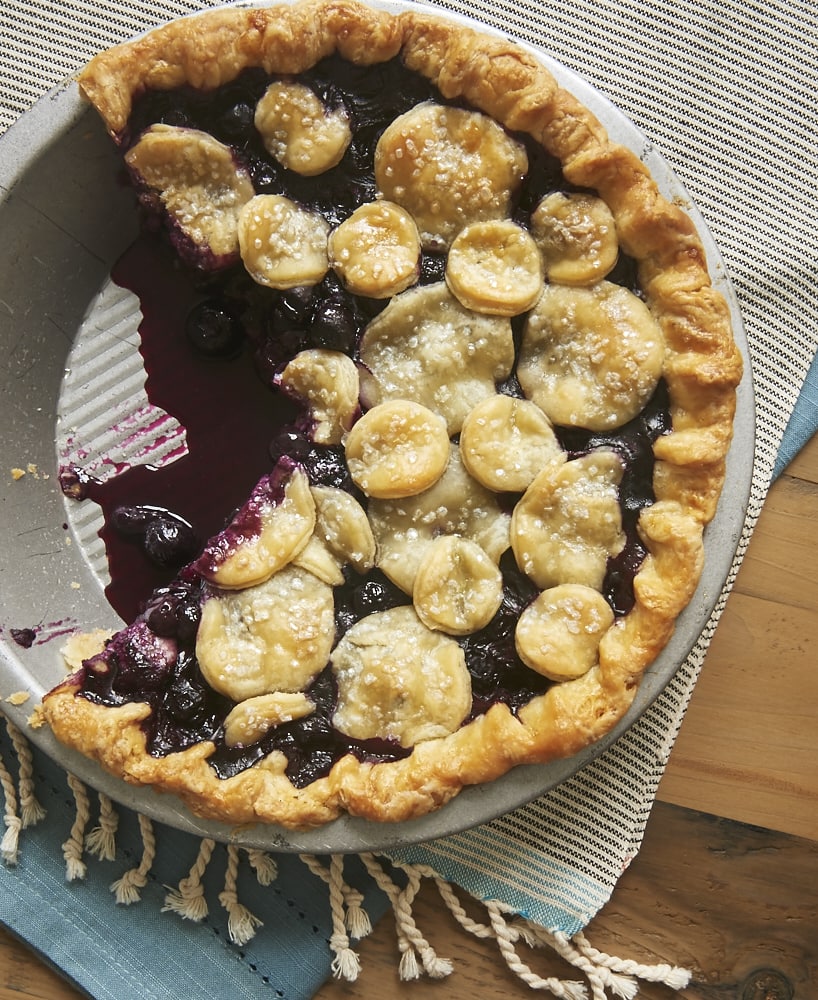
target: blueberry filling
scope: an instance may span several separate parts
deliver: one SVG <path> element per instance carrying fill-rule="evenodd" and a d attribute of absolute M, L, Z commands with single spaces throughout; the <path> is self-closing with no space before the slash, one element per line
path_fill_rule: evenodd
<path fill-rule="evenodd" d="M 622 553 L 609 559 L 602 592 L 617 616 L 625 616 L 633 606 L 633 579 L 647 553 L 639 538 L 636 528 L 640 511 L 654 502 L 653 481 L 653 445 L 657 438 L 671 430 L 667 385 L 661 380 L 645 409 L 638 416 L 614 432 L 602 433 L 586 431 L 575 428 L 555 428 L 560 443 L 571 459 L 603 446 L 614 451 L 622 458 L 625 470 L 619 489 L 622 525 L 627 541 Z"/>
<path fill-rule="evenodd" d="M 217 746 L 210 763 L 219 777 L 235 775 L 276 750 L 287 756 L 287 776 L 299 788 L 326 774 L 339 758 L 349 752 L 366 761 L 397 760 L 411 752 L 385 740 L 353 741 L 336 730 L 331 722 L 337 695 L 329 666 L 306 692 L 317 708 L 310 716 L 278 726 L 252 745 L 228 747 L 222 725 L 233 703 L 206 686 L 195 658 L 196 633 L 206 588 L 192 563 L 200 542 L 222 530 L 225 511 L 239 509 L 254 483 L 281 459 L 304 468 L 313 484 L 342 488 L 365 500 L 352 484 L 341 447 L 313 444 L 308 417 L 290 400 L 270 390 L 274 377 L 293 355 L 309 346 L 337 350 L 354 357 L 361 331 L 386 303 L 349 295 L 331 272 L 318 286 L 278 292 L 253 284 L 240 265 L 208 274 L 181 269 L 151 226 L 115 267 L 114 279 L 139 294 L 144 319 L 140 328 L 149 399 L 177 417 L 187 431 L 189 455 L 166 468 L 137 467 L 101 484 L 79 469 L 65 470 L 60 480 L 67 495 L 93 498 L 102 508 L 112 581 L 107 597 L 131 625 L 82 667 L 82 695 L 105 706 L 145 700 L 152 710 L 143 724 L 150 754 L 161 756 L 209 739 Z M 353 139 L 341 162 L 315 181 L 287 171 L 267 154 L 253 125 L 253 108 L 272 78 L 255 68 L 214 93 L 186 88 L 140 95 L 121 141 L 126 148 L 155 122 L 203 129 L 231 146 L 237 160 L 247 167 L 257 192 L 283 193 L 336 225 L 374 196 L 373 155 L 378 136 L 393 119 L 423 100 L 449 104 L 428 82 L 396 61 L 360 68 L 333 55 L 302 77 L 330 108 L 342 105 L 350 116 Z M 617 451 L 626 466 L 619 494 L 627 543 L 622 553 L 610 560 L 602 592 L 619 617 L 633 606 L 633 578 L 646 554 L 635 531 L 639 511 L 652 502 L 653 442 L 670 428 L 666 387 L 662 384 L 640 416 L 609 435 L 556 427 L 561 445 L 572 458 L 604 445 Z M 472 719 L 500 701 L 515 712 L 551 684 L 522 663 L 515 650 L 514 631 L 519 614 L 538 592 L 508 553 L 501 560 L 505 591 L 500 609 L 485 628 L 459 640 L 472 680 Z M 365 615 L 408 603 L 408 598 L 377 569 L 363 576 L 347 568 L 344 583 L 335 589 L 336 640 Z M 526 145 L 530 168 L 516 196 L 512 217 L 523 226 L 545 193 L 568 189 L 557 162 L 527 136 L 517 136 Z M 442 281 L 446 262 L 445 254 L 422 253 L 420 283 Z M 609 279 L 638 292 L 634 262 L 623 254 Z M 508 395 L 523 397 L 515 374 L 497 388 Z M 512 322 L 518 344 L 524 318 Z"/>
<path fill-rule="evenodd" d="M 331 719 L 336 700 L 336 686 L 331 670 L 327 667 L 307 690 L 307 695 L 317 707 L 313 713 L 304 718 L 278 726 L 258 742 L 248 747 L 218 747 L 210 762 L 218 776 L 224 778 L 235 775 L 273 751 L 283 752 L 288 759 L 287 776 L 296 787 L 302 787 L 327 774 L 335 762 L 347 753 L 352 753 L 363 761 L 378 762 L 399 759 L 408 756 L 411 751 L 394 742 L 386 740 L 371 740 L 361 741 L 348 738 L 333 727 Z"/>
<path fill-rule="evenodd" d="M 549 688 L 550 682 L 524 665 L 516 653 L 514 636 L 517 622 L 522 611 L 538 595 L 537 587 L 517 568 L 512 555 L 508 551 L 501 560 L 504 584 L 501 606 L 490 623 L 482 629 L 460 640 L 472 680 L 473 704 L 470 719 L 484 712 L 497 702 L 505 703 L 515 712 L 537 695 L 542 694 Z"/>

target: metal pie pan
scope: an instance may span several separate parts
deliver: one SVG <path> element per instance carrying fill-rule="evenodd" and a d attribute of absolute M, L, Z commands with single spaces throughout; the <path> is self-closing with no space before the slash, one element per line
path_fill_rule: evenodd
<path fill-rule="evenodd" d="M 735 435 L 728 460 L 726 485 L 716 516 L 705 532 L 706 562 L 702 578 L 667 647 L 647 671 L 630 711 L 606 737 L 574 757 L 542 765 L 520 766 L 494 782 L 467 789 L 439 811 L 402 824 L 380 824 L 345 816 L 317 830 L 296 833 L 271 824 L 236 830 L 229 826 L 197 819 L 176 797 L 130 786 L 55 741 L 48 728 L 30 729 L 26 720 L 42 695 L 65 675 L 59 651 L 61 638 L 74 631 L 122 624 L 105 600 L 95 552 L 79 525 L 76 504 L 63 498 L 57 479 L 59 457 L 54 443 L 69 434 L 58 411 L 74 342 L 115 261 L 137 234 L 131 194 L 120 182 L 118 157 L 98 118 L 71 84 L 54 89 L 0 139 L 0 336 L 2 420 L 0 440 L 3 467 L 0 580 L 3 598 L 0 628 L 0 706 L 36 746 L 95 789 L 155 820 L 197 835 L 275 851 L 333 853 L 387 850 L 456 833 L 519 807 L 574 775 L 629 728 L 667 685 L 702 634 L 728 578 L 745 519 L 752 473 L 754 446 L 754 404 L 747 344 L 736 298 L 718 250 L 691 198 L 661 155 L 622 113 L 578 76 L 543 53 L 530 49 L 564 85 L 598 116 L 613 139 L 631 147 L 649 167 L 665 196 L 686 207 L 703 239 L 713 280 L 730 304 L 735 333 L 748 373 L 739 389 Z M 91 407 L 98 403 L 99 387 L 75 379 L 71 390 Z M 34 627 L 35 644 L 24 650 L 11 639 L 10 628 Z M 6 700 L 20 691 L 30 695 L 22 706 Z M 30 470 L 16 482 L 9 474 L 14 467 Z M 447 14 L 451 18 L 489 32 L 483 25 Z M 401 10 L 400 3 L 379 3 L 385 10 Z"/>

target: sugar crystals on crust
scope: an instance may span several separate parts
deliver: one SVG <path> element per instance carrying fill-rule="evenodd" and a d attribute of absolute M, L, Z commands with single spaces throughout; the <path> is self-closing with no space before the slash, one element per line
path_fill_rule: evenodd
<path fill-rule="evenodd" d="M 310 0 L 262 9 L 230 8 L 180 20 L 94 58 L 79 81 L 128 159 L 144 202 L 182 235 L 181 256 L 214 271 L 238 265 L 272 296 L 329 283 L 355 300 L 363 317 L 354 348 L 299 347 L 276 372 L 272 384 L 301 405 L 311 444 L 341 456 L 350 482 L 314 482 L 303 455 L 285 456 L 229 524 L 176 580 L 177 590 L 200 617 L 196 639 L 151 630 L 151 601 L 135 623 L 86 652 L 69 677 L 45 697 L 42 714 L 59 738 L 125 779 L 179 795 L 196 814 L 235 824 L 262 821 L 299 829 L 323 824 L 346 812 L 384 823 L 405 820 L 441 806 L 465 786 L 495 779 L 520 762 L 544 762 L 576 752 L 604 735 L 626 713 L 644 671 L 664 646 L 699 577 L 704 533 L 723 483 L 741 365 L 724 300 L 712 287 L 700 241 L 688 216 L 662 196 L 645 166 L 628 150 L 610 141 L 600 123 L 525 50 L 414 8 L 393 16 L 351 0 Z M 132 109 L 143 93 L 188 85 L 212 93 L 250 69 L 267 75 L 253 118 L 273 168 L 320 186 L 359 151 L 354 112 L 309 82 L 314 68 L 335 55 L 363 70 L 395 60 L 426 83 L 423 100 L 397 110 L 372 146 L 372 182 L 340 222 L 252 179 L 238 152 L 199 130 L 154 124 L 141 136 L 129 135 Z M 185 746 L 160 753 L 148 736 L 163 684 L 196 660 L 214 709 Z M 630 513 L 622 505 L 631 426 L 663 392 L 662 425 L 650 443 L 650 482 Z M 640 554 L 628 608 L 616 608 L 603 581 L 627 544 Z M 535 158 L 552 158 L 560 170 L 557 188 L 522 210 L 518 198 Z M 490 674 L 503 648 L 526 680 L 514 700 Z M 117 683 L 117 671 L 129 682 L 110 702 L 87 694 Z M 302 780 L 294 762 L 298 755 L 327 763 Z M 631 259 L 635 287 L 618 284 L 616 262 Z M 348 740 L 340 757 L 328 753 L 333 732 Z M 348 602 L 348 581 L 361 584 Z"/>

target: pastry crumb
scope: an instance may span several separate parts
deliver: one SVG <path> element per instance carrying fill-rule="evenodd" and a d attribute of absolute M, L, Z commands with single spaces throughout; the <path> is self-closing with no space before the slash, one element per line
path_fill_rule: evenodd
<path fill-rule="evenodd" d="M 90 658 L 100 652 L 107 640 L 111 638 L 113 633 L 109 630 L 98 629 L 87 633 L 77 633 L 69 637 L 61 650 L 61 654 L 69 671 L 74 671 L 80 668 L 84 660 Z"/>
<path fill-rule="evenodd" d="M 30 693 L 25 691 L 18 691 L 8 696 L 5 700 L 8 703 L 17 706 L 24 704 L 30 697 Z"/>
<path fill-rule="evenodd" d="M 42 705 L 38 704 L 27 720 L 30 728 L 35 729 L 41 728 L 47 724 L 46 718 L 43 711 Z"/>
<path fill-rule="evenodd" d="M 36 463 L 28 462 L 25 468 L 17 467 L 12 467 L 10 471 L 13 481 L 19 481 L 27 475 L 29 475 L 38 480 L 49 478 L 48 474 L 41 474 Z"/>

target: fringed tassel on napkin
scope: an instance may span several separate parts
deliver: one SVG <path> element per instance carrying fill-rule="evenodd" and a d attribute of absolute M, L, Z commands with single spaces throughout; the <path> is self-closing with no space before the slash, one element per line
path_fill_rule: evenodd
<path fill-rule="evenodd" d="M 400 865 L 409 878 L 427 878 L 434 883 L 447 907 L 462 928 L 477 938 L 494 939 L 509 969 L 531 989 L 548 992 L 559 1000 L 588 1000 L 588 989 L 583 982 L 541 977 L 522 960 L 515 946 L 521 942 L 532 949 L 548 947 L 584 974 L 591 991 L 591 1000 L 606 1000 L 610 996 L 624 1000 L 632 1000 L 639 991 L 639 980 L 661 983 L 675 990 L 685 988 L 690 980 L 690 972 L 667 964 L 647 965 L 617 958 L 594 949 L 582 932 L 570 937 L 562 931 L 551 932 L 536 924 L 517 916 L 512 908 L 495 900 L 484 901 L 483 905 L 489 917 L 489 925 L 483 924 L 469 917 L 451 885 L 443 880 L 433 870 L 423 866 Z"/>
<path fill-rule="evenodd" d="M 248 849 L 246 853 L 250 865 L 255 872 L 258 883 L 262 886 L 268 886 L 273 883 L 278 874 L 278 868 L 273 858 L 264 851 L 257 849 Z"/>
<path fill-rule="evenodd" d="M 152 822 L 146 817 L 140 814 L 138 818 L 139 826 L 143 844 L 143 854 L 138 866 L 127 871 L 118 879 L 110 885 L 110 889 L 114 893 L 117 903 L 124 905 L 131 905 L 141 899 L 140 890 L 146 885 L 149 873 L 154 861 L 156 850 L 156 845 Z"/>
<path fill-rule="evenodd" d="M 420 884 L 420 876 L 416 870 L 405 869 L 408 879 L 406 886 L 402 891 L 386 873 L 372 854 L 363 854 L 361 857 L 369 873 L 391 902 L 394 913 L 401 957 L 399 967 L 399 975 L 402 980 L 419 979 L 421 967 L 432 978 L 444 978 L 454 970 L 450 960 L 439 958 L 429 943 L 422 935 L 417 927 L 412 913 L 411 906 Z"/>
<path fill-rule="evenodd" d="M 17 795 L 13 778 L 4 761 L 0 758 L 0 783 L 4 796 L 4 823 L 6 828 L 0 844 L 0 855 L 5 863 L 10 866 L 15 866 L 18 862 L 19 834 L 22 824 L 22 820 L 18 813 Z"/>
<path fill-rule="evenodd" d="M 176 888 L 170 889 L 165 897 L 162 912 L 175 912 L 184 919 L 199 923 L 208 915 L 209 909 L 205 894 L 203 879 L 217 845 L 213 839 L 203 838 L 200 843 L 199 852 L 187 876 L 181 880 Z M 241 935 L 244 944 L 252 938 L 261 923 L 239 904 L 236 892 L 236 883 L 239 855 L 233 847 L 228 853 L 228 866 L 225 883 L 225 889 L 219 899 L 232 917 L 233 923 L 228 933 Z M 250 849 L 245 853 L 260 885 L 268 886 L 276 879 L 278 870 L 275 861 L 266 852 L 256 849 Z"/>
<path fill-rule="evenodd" d="M 344 919 L 344 925 L 348 931 L 351 938 L 359 940 L 370 934 L 373 929 L 368 915 L 362 906 L 364 898 L 362 893 L 347 884 L 342 878 L 342 866 L 337 864 L 332 876 L 329 872 L 314 855 L 300 854 L 299 859 L 306 864 L 310 871 L 329 885 L 331 877 L 336 877 L 343 897 L 343 903 L 346 909 Z"/>
<path fill-rule="evenodd" d="M 334 854 L 330 859 L 329 885 L 329 899 L 333 925 L 333 932 L 330 939 L 330 947 L 335 956 L 330 967 L 334 977 L 350 982 L 356 980 L 361 968 L 359 957 L 350 944 L 350 940 L 346 929 L 342 869 L 342 858 Z"/>
<path fill-rule="evenodd" d="M 637 963 L 631 960 L 624 960 L 608 955 L 593 948 L 581 931 L 570 940 L 583 955 L 587 956 L 599 969 L 604 968 L 618 974 L 622 974 L 646 981 L 661 983 L 675 990 L 685 989 L 690 984 L 691 974 L 688 970 L 664 963 L 652 965 Z"/>
<path fill-rule="evenodd" d="M 214 840 L 205 837 L 200 843 L 198 855 L 186 878 L 181 880 L 176 889 L 171 889 L 166 896 L 162 912 L 173 911 L 186 919 L 196 922 L 203 920 L 209 912 L 202 880 L 216 845 Z"/>
<path fill-rule="evenodd" d="M 219 896 L 219 901 L 228 913 L 228 933 L 231 941 L 238 946 L 242 946 L 252 939 L 258 927 L 263 926 L 262 921 L 253 915 L 250 910 L 239 901 L 237 891 L 237 881 L 239 857 L 239 849 L 233 844 L 227 846 L 228 859 L 224 887 Z"/>
<path fill-rule="evenodd" d="M 62 844 L 63 854 L 66 864 L 66 880 L 71 881 L 84 879 L 87 871 L 83 856 L 85 837 L 85 831 L 90 814 L 90 806 L 88 794 L 82 782 L 69 772 L 67 776 L 67 782 L 73 794 L 76 808 L 74 821 L 68 839 Z"/>
<path fill-rule="evenodd" d="M 33 756 L 28 742 L 18 727 L 7 718 L 6 723 L 7 730 L 17 757 L 19 769 L 18 776 L 19 805 L 20 809 L 21 829 L 26 829 L 37 824 L 45 817 L 46 811 L 36 797 L 33 772 L 34 768 Z"/>
<path fill-rule="evenodd" d="M 116 853 L 116 834 L 118 829 L 119 817 L 109 797 L 103 793 L 99 793 L 100 810 L 98 825 L 92 829 L 86 838 L 86 850 L 101 860 L 114 860 Z"/>
<path fill-rule="evenodd" d="M 348 885 L 343 879 L 343 859 L 338 855 L 331 856 L 329 869 L 325 868 L 317 858 L 311 855 L 303 854 L 298 856 L 311 872 L 328 884 L 330 908 L 333 929 L 329 943 L 333 956 L 331 970 L 334 977 L 349 982 L 355 981 L 361 969 L 359 956 L 351 946 L 350 938 L 360 939 L 371 932 L 371 923 L 366 912 L 362 909 L 363 895 Z"/>
<path fill-rule="evenodd" d="M 46 816 L 46 811 L 36 797 L 33 773 L 33 757 L 28 743 L 19 728 L 6 717 L 6 727 L 17 759 L 18 769 L 16 787 L 14 778 L 4 761 L 0 758 L 0 786 L 3 790 L 5 831 L 0 844 L 0 857 L 5 864 L 15 867 L 19 858 L 19 837 L 22 830 L 30 827 L 41 821 Z"/>

